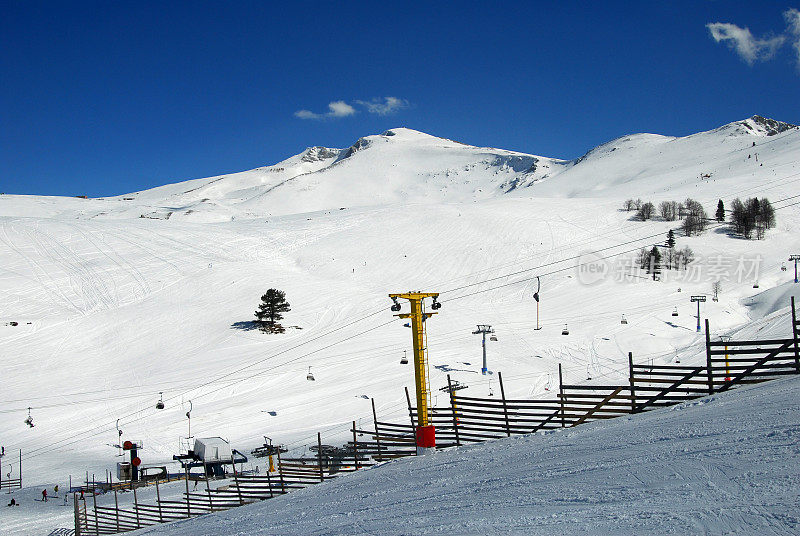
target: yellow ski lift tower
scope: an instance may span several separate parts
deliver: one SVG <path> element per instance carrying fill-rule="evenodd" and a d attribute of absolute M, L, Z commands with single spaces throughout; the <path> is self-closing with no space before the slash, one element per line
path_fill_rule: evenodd
<path fill-rule="evenodd" d="M 411 313 L 401 313 L 394 316 L 401 318 L 411 318 L 411 323 L 416 393 L 417 414 L 416 445 L 418 454 L 422 454 L 435 448 L 435 431 L 434 426 L 430 425 L 428 412 L 430 392 L 429 384 L 425 325 L 425 321 L 436 312 L 425 312 L 424 303 L 424 298 L 432 298 L 431 310 L 439 309 L 441 305 L 437 300 L 439 293 L 426 293 L 418 291 L 388 295 L 395 302 L 390 309 L 395 312 L 400 311 L 401 307 L 397 300 L 404 299 L 409 301 L 411 308 Z"/>

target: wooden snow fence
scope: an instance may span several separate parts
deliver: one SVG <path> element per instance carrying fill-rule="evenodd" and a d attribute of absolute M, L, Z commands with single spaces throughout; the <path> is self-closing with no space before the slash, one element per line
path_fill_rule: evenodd
<path fill-rule="evenodd" d="M 628 383 L 623 385 L 563 384 L 559 366 L 559 386 L 552 399 L 506 399 L 502 375 L 498 373 L 500 395 L 482 398 L 459 395 L 448 377 L 449 406 L 429 408 L 429 420 L 436 428 L 436 448 L 444 448 L 516 435 L 568 427 L 672 405 L 736 387 L 800 373 L 800 324 L 792 297 L 792 338 L 781 339 L 712 341 L 706 320 L 706 364 L 697 366 L 676 364 L 635 364 L 632 354 L 628 355 Z M 415 437 L 417 414 L 406 388 L 409 420 L 406 424 L 379 421 L 372 401 L 373 429 L 360 429 L 352 422 L 352 439 L 340 448 L 324 446 L 318 433 L 315 455 L 303 458 L 282 458 L 279 453 L 275 472 L 263 474 L 234 474 L 228 485 L 212 489 L 207 478 L 201 478 L 205 489 L 190 491 L 189 481 L 195 476 L 185 475 L 186 487 L 180 500 L 162 500 L 157 482 L 155 504 L 140 503 L 133 487 L 133 505 L 120 508 L 117 488 L 113 485 L 114 505 L 99 505 L 93 489 L 90 502 L 74 498 L 75 536 L 114 534 L 156 524 L 197 516 L 271 498 L 388 460 L 416 454 Z"/>

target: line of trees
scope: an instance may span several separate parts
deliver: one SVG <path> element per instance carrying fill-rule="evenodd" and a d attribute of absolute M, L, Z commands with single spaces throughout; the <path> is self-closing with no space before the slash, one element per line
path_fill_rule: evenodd
<path fill-rule="evenodd" d="M 663 254 L 655 245 L 652 249 L 642 248 L 637 257 L 637 261 L 641 269 L 645 270 L 649 273 L 656 275 L 660 273 L 662 269 L 682 269 L 686 270 L 689 264 L 696 259 L 694 253 L 687 245 L 680 250 L 674 247 L 666 247 Z"/>
<path fill-rule="evenodd" d="M 701 233 L 706 229 L 708 217 L 701 203 L 691 198 L 680 203 L 675 201 L 662 201 L 658 206 L 658 214 L 664 221 L 671 221 L 682 220 L 682 227 L 686 236 L 690 236 Z M 628 199 L 623 204 L 623 209 L 627 211 L 636 210 L 636 217 L 642 221 L 646 221 L 656 216 L 656 206 L 650 202 L 644 202 L 640 199 Z"/>
<path fill-rule="evenodd" d="M 747 239 L 751 239 L 755 231 L 756 239 L 763 239 L 768 229 L 775 227 L 776 221 L 774 209 L 767 198 L 760 198 L 750 198 L 743 202 L 738 198 L 733 201 L 731 205 L 731 215 L 730 220 L 736 233 Z"/>

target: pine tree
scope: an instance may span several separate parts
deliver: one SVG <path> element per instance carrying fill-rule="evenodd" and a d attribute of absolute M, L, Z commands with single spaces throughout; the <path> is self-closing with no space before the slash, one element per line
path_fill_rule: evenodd
<path fill-rule="evenodd" d="M 653 280 L 657 280 L 657 279 L 661 272 L 661 254 L 658 247 L 654 246 L 650 252 L 650 261 L 649 270 L 653 276 Z"/>
<path fill-rule="evenodd" d="M 666 244 L 668 248 L 672 249 L 675 245 L 675 240 L 674 233 L 672 229 L 668 231 Z"/>
<path fill-rule="evenodd" d="M 290 305 L 285 298 L 285 292 L 272 288 L 267 291 L 261 298 L 261 301 L 255 314 L 262 329 L 267 332 L 280 333 L 284 332 L 284 328 L 276 321 L 283 319 L 282 313 L 290 311 Z"/>
<path fill-rule="evenodd" d="M 720 199 L 718 203 L 718 205 L 715 216 L 717 221 L 720 222 L 724 222 L 725 220 L 725 210 L 723 201 Z"/>

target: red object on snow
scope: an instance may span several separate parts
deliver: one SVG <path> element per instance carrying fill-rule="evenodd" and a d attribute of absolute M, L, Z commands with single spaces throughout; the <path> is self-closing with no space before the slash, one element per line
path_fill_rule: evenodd
<path fill-rule="evenodd" d="M 416 446 L 426 448 L 431 448 L 435 447 L 435 428 L 432 424 L 427 426 L 418 427 L 416 431 Z"/>
<path fill-rule="evenodd" d="M 131 464 L 135 467 L 138 467 L 142 462 L 140 458 L 139 457 L 135 457 L 131 460 Z"/>

